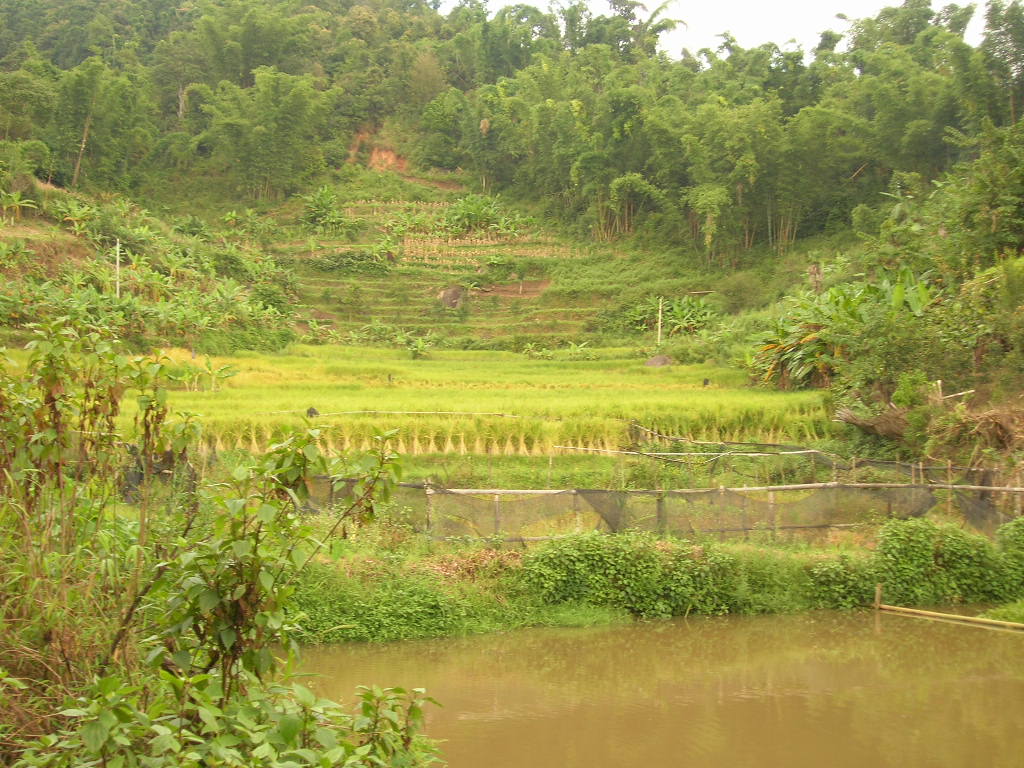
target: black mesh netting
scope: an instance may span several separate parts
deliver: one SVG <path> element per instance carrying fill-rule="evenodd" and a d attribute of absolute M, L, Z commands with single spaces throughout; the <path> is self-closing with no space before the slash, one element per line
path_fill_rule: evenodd
<path fill-rule="evenodd" d="M 820 530 L 879 522 L 885 519 L 919 517 L 933 509 L 962 520 L 966 526 L 990 536 L 999 526 L 1021 513 L 1021 498 L 1015 494 L 970 490 L 947 491 L 923 487 L 869 488 L 842 486 L 814 489 L 755 491 L 720 489 L 664 491 L 612 491 L 583 489 L 532 493 L 471 493 L 455 490 L 406 485 L 393 490 L 390 508 L 418 529 L 440 537 L 471 537 L 544 538 L 591 530 L 614 532 L 637 530 L 680 536 L 703 535 L 746 535 L 757 530 L 778 533 Z M 329 495 L 325 486 L 314 489 L 327 498 L 313 498 L 320 505 L 342 501 L 347 495 L 345 487 Z"/>
<path fill-rule="evenodd" d="M 461 536 L 484 537 L 499 535 L 510 537 L 537 538 L 568 534 L 580 530 L 583 524 L 574 492 L 570 490 L 562 492 L 538 495 L 492 494 L 466 494 L 437 489 L 431 494 L 429 531 L 436 536 L 450 537 Z"/>

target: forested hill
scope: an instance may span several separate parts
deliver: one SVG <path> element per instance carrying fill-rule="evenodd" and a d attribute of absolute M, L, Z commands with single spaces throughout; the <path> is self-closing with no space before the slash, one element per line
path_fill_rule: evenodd
<path fill-rule="evenodd" d="M 672 57 L 655 51 L 659 34 L 674 25 L 671 9 L 618 0 L 611 16 L 592 16 L 581 2 L 550 13 L 523 4 L 490 12 L 477 0 L 463 2 L 445 16 L 424 2 L 273 0 L 6 0 L 0 7 L 0 120 L 9 170 L 27 167 L 58 186 L 116 190 L 172 198 L 197 176 L 237 199 L 278 199 L 311 187 L 324 172 L 348 161 L 356 134 L 391 124 L 417 165 L 464 170 L 483 191 L 503 191 L 542 203 L 547 213 L 603 238 L 639 231 L 662 243 L 686 242 L 722 261 L 758 243 L 782 247 L 804 234 L 847 227 L 858 205 L 877 206 L 896 173 L 932 179 L 975 152 L 985 126 L 1012 124 L 1024 106 L 1024 15 L 1018 2 L 989 4 L 984 44 L 975 49 L 962 39 L 973 9 L 954 5 L 933 12 L 927 0 L 913 0 L 851 24 L 845 36 L 824 30 L 816 50 L 803 52 L 770 45 L 745 50 L 726 37 L 720 48 Z"/>
<path fill-rule="evenodd" d="M 689 345 L 677 358 L 701 359 L 728 350 L 762 382 L 785 387 L 833 387 L 840 417 L 873 434 L 899 439 L 914 456 L 941 441 L 1006 452 L 1024 447 L 1024 410 L 979 410 L 1020 396 L 1024 366 L 1024 19 L 1020 1 L 987 4 L 983 42 L 973 47 L 963 37 L 974 8 L 912 0 L 823 34 L 812 52 L 770 45 L 744 50 L 726 35 L 720 48 L 671 56 L 658 51 L 658 36 L 675 25 L 673 7 L 614 0 L 610 16 L 593 15 L 581 1 L 549 13 L 523 4 L 490 11 L 479 0 L 465 0 L 446 14 L 415 0 L 204 0 L 5 0 L 0 5 L 0 197 L 7 227 L 34 213 L 108 250 L 131 228 L 137 260 L 162 287 L 149 292 L 150 305 L 117 309 L 120 327 L 139 316 L 138 343 L 156 339 L 217 348 L 187 308 L 203 297 L 213 318 L 217 280 L 241 280 L 216 291 L 248 298 L 243 312 L 231 313 L 230 346 L 249 345 L 256 328 L 273 327 L 272 346 L 288 336 L 289 268 L 259 244 L 277 223 L 260 217 L 304 208 L 317 231 L 346 226 L 331 202 L 360 200 L 356 179 L 376 148 L 399 153 L 408 180 L 452 174 L 434 186 L 493 195 L 580 240 L 610 242 L 632 261 L 589 259 L 562 295 L 620 296 L 609 318 L 630 318 L 667 298 L 689 312 L 690 289 L 748 286 L 750 290 L 719 291 L 699 311 L 702 323 L 679 322 Z M 17 256 L 36 276 L 0 305 L 10 318 L 28 306 L 68 307 L 87 289 L 83 312 L 104 312 L 122 284 L 108 252 L 96 276 L 56 289 L 49 265 L 29 248 Z M 382 222 L 368 251 L 377 270 L 392 269 L 397 228 L 427 226 L 421 215 L 414 221 Z M 800 276 L 790 299 L 755 317 L 722 317 L 779 299 L 764 289 L 781 274 Z M 0 267 L 8 278 L 19 270 L 9 231 L 0 231 Z M 972 411 L 953 411 L 949 390 L 972 393 Z M 813 245 L 833 237 L 856 247 Z M 211 233 L 222 222 L 232 235 Z"/>

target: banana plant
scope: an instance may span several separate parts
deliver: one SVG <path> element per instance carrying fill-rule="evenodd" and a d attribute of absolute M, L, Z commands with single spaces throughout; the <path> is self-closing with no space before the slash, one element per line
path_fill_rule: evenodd
<path fill-rule="evenodd" d="M 28 209 L 35 209 L 38 207 L 35 201 L 22 196 L 20 192 L 0 192 L 0 205 L 5 217 L 10 210 L 14 211 L 13 220 L 16 221 L 20 220 L 22 211 Z"/>

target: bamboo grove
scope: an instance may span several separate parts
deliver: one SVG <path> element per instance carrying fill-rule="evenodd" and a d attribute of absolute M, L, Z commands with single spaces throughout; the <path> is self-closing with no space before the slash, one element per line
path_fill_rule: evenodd
<path fill-rule="evenodd" d="M 758 243 L 784 249 L 801 235 L 845 227 L 857 205 L 875 206 L 897 172 L 932 178 L 976 152 L 971 141 L 988 127 L 1016 122 L 1024 78 L 1017 63 L 1024 52 L 1024 16 L 1018 2 L 988 4 L 984 42 L 976 48 L 963 40 L 972 5 L 933 11 L 928 0 L 909 0 L 839 32 L 824 30 L 813 52 L 767 45 L 745 50 L 726 34 L 717 50 L 658 53 L 657 36 L 674 25 L 664 5 L 652 12 L 635 2 L 614 2 L 610 16 L 594 16 L 579 2 L 549 14 L 523 4 L 489 12 L 480 0 L 464 0 L 445 16 L 423 2 L 220 0 L 181 6 L 168 0 L 109 1 L 9 0 L 0 11 L 0 120 L 9 175 L 17 164 L 59 184 L 158 193 L 200 175 L 239 199 L 278 198 L 306 188 L 319 173 L 346 162 L 358 135 L 395 122 L 411 137 L 420 166 L 471 170 L 481 188 L 540 200 L 548 213 L 600 238 L 638 231 L 662 243 L 690 242 L 712 262 L 728 263 Z"/>

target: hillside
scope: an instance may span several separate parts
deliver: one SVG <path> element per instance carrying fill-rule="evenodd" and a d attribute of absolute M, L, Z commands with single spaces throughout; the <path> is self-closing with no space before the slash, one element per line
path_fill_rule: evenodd
<path fill-rule="evenodd" d="M 675 22 L 646 22 L 635 3 L 616 4 L 605 17 L 575 5 L 548 12 L 521 5 L 489 13 L 481 3 L 460 4 L 445 15 L 425 4 L 220 0 L 179 7 L 164 0 L 87 0 L 75 8 L 82 34 L 69 32 L 60 0 L 25 0 L 0 7 L 0 198 L 4 215 L 0 308 L 6 339 L 23 342 L 26 325 L 66 317 L 81 326 L 106 326 L 135 349 L 180 346 L 197 355 L 280 350 L 295 342 L 393 346 L 417 358 L 443 348 L 516 350 L 538 359 L 610 346 L 631 349 L 638 360 L 663 352 L 682 364 L 709 362 L 738 367 L 769 388 L 826 390 L 857 451 L 1012 465 L 1021 446 L 1024 343 L 1020 255 L 1024 250 L 1020 53 L 1021 3 L 989 2 L 980 46 L 963 39 L 973 9 L 912 0 L 823 34 L 813 52 L 769 44 L 747 50 L 726 39 L 720 49 L 669 57 L 657 52 L 657 36 Z"/>

